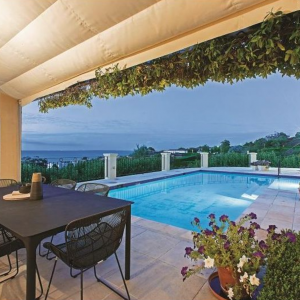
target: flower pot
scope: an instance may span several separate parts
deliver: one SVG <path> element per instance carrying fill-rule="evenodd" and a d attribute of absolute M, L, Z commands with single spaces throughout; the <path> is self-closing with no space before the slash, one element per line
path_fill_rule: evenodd
<path fill-rule="evenodd" d="M 238 278 L 238 276 L 234 276 L 234 274 L 231 268 L 227 267 L 218 267 L 218 275 L 220 283 L 220 286 L 223 292 L 227 295 L 228 293 L 228 288 L 240 284 L 237 278 Z M 247 294 L 245 289 L 243 289 L 241 297 L 239 299 L 248 300 L 252 299 Z"/>
<path fill-rule="evenodd" d="M 237 284 L 238 284 L 238 282 L 236 278 L 234 278 L 232 269 L 228 267 L 218 267 L 218 274 L 220 282 L 221 287 L 223 291 L 227 294 L 228 286 L 233 286 Z"/>

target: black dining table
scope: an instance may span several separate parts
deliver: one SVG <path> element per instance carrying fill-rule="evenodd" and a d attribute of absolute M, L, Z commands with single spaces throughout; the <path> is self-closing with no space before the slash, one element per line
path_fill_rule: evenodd
<path fill-rule="evenodd" d="M 34 300 L 36 296 L 36 249 L 40 242 L 45 238 L 63 231 L 68 223 L 76 219 L 93 215 L 97 213 L 103 213 L 103 216 L 108 215 L 124 208 L 128 211 L 128 216 L 126 224 L 125 239 L 125 279 L 130 280 L 131 215 L 131 205 L 133 202 L 81 192 L 56 187 L 48 185 L 43 185 L 43 199 L 34 201 L 32 200 L 3 200 L 3 196 L 19 188 L 15 186 L 0 188 L 0 224 L 18 238 L 23 241 L 26 249 L 27 255 L 26 261 L 27 265 L 26 300 Z"/>

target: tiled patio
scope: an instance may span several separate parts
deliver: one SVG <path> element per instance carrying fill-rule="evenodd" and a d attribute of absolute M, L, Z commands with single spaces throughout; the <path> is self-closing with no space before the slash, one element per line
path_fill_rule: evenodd
<path fill-rule="evenodd" d="M 190 263 L 184 256 L 185 247 L 191 245 L 191 235 L 189 231 L 175 227 L 132 216 L 132 249 L 131 280 L 127 282 L 132 299 L 147 300 L 184 300 L 215 300 L 209 290 L 207 279 L 211 271 L 205 274 L 192 277 L 183 282 L 180 272 L 181 268 Z M 272 185 L 266 189 L 244 213 L 255 212 L 258 217 L 258 221 L 265 230 L 269 224 L 274 224 L 280 228 L 292 228 L 300 231 L 300 204 L 298 192 L 292 189 L 277 190 Z M 79 299 L 79 278 L 74 279 L 69 276 L 69 269 L 62 263 L 58 263 L 49 298 L 60 300 L 65 299 L 72 300 Z M 24 262 L 25 252 L 21 250 L 21 272 L 16 278 L 0 285 L 0 300 L 6 300 L 25 299 L 25 267 Z M 122 299 L 100 283 L 96 282 L 92 271 L 87 271 L 84 276 L 84 299 L 100 299 L 115 300 Z M 99 274 L 113 285 L 124 292 L 120 275 L 114 258 L 112 257 L 98 266 Z M 38 264 L 45 290 L 54 262 L 38 257 Z M 119 255 L 122 265 L 124 265 L 124 244 L 119 248 Z M 5 267 L 6 259 L 1 259 L 1 271 Z M 266 234 L 262 229 L 260 233 L 262 237 Z"/>

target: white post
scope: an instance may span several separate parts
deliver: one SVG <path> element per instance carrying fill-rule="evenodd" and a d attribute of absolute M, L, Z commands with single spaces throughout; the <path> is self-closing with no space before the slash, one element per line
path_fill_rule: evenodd
<path fill-rule="evenodd" d="M 171 153 L 161 153 L 162 159 L 162 171 L 169 171 L 170 169 L 170 161 Z"/>
<path fill-rule="evenodd" d="M 253 152 L 249 152 L 248 154 L 249 162 L 249 166 L 251 166 L 251 163 L 257 161 L 257 153 Z"/>
<path fill-rule="evenodd" d="M 201 158 L 201 168 L 208 168 L 208 157 L 209 153 L 207 152 L 200 152 Z"/>
<path fill-rule="evenodd" d="M 117 158 L 118 154 L 112 153 L 108 153 L 110 154 L 103 154 L 105 158 L 105 176 L 104 174 L 105 179 L 112 179 L 112 180 L 116 179 L 117 163 Z"/>

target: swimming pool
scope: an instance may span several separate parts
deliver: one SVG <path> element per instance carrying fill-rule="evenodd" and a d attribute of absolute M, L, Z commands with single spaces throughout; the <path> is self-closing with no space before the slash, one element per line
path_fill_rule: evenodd
<path fill-rule="evenodd" d="M 262 193 L 265 188 L 271 188 L 280 189 L 280 185 L 289 184 L 293 190 L 297 188 L 299 180 L 282 178 L 278 179 L 273 177 L 211 172 L 198 172 L 150 182 L 113 190 L 110 191 L 109 196 L 121 199 L 134 201 L 131 214 L 147 219 L 191 230 L 193 229 L 191 222 L 196 215 L 201 221 L 201 227 L 207 227 L 209 222 L 207 217 L 211 212 L 219 216 L 226 213 L 233 221 Z"/>

